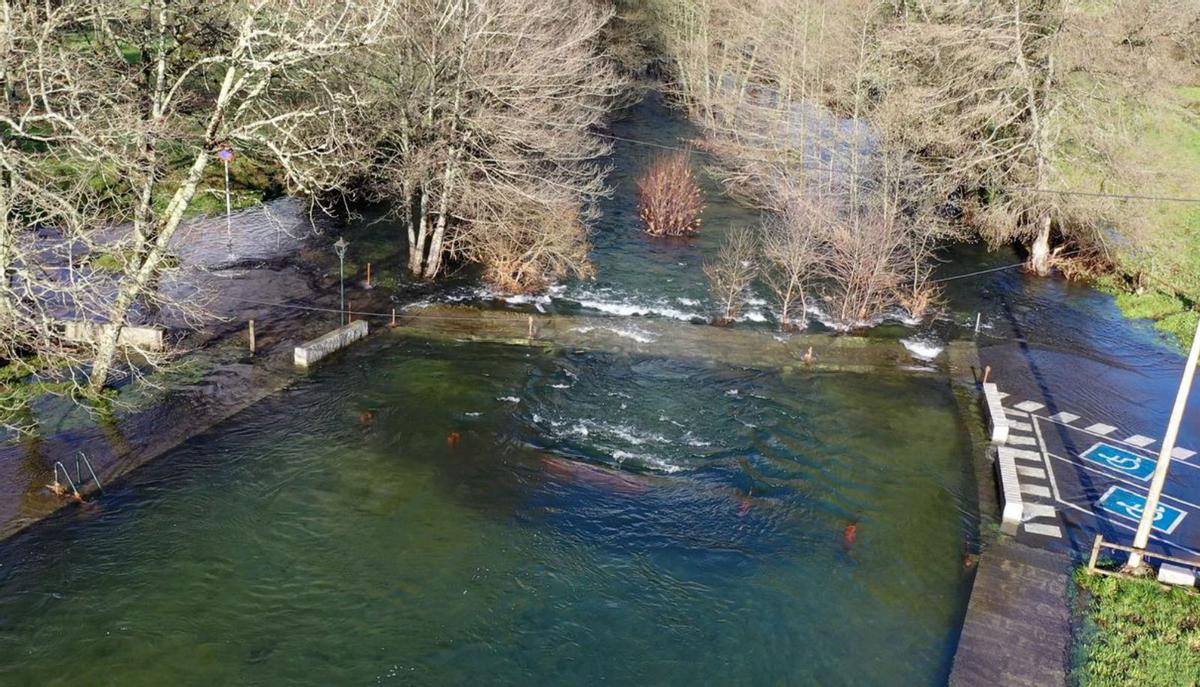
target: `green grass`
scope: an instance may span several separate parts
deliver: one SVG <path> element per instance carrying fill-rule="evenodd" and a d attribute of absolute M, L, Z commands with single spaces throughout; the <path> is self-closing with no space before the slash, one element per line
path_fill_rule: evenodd
<path fill-rule="evenodd" d="M 1127 205 L 1122 209 L 1142 230 L 1125 231 L 1129 245 L 1117 249 L 1118 268 L 1125 273 L 1144 275 L 1139 281 L 1157 290 L 1139 294 L 1129 293 L 1119 285 L 1122 280 L 1114 279 L 1100 287 L 1117 294 L 1117 304 L 1126 316 L 1155 320 L 1155 328 L 1169 335 L 1183 348 L 1190 344 L 1199 314 L 1192 307 L 1200 301 L 1200 206 L 1195 204 L 1166 202 L 1145 202 Z M 1200 198 L 1200 85 L 1179 88 L 1169 100 L 1140 111 L 1132 110 L 1127 114 L 1139 135 L 1128 163 L 1149 173 L 1140 186 L 1123 190 L 1137 193 Z"/>
<path fill-rule="evenodd" d="M 1077 583 L 1088 595 L 1085 632 L 1077 657 L 1074 680 L 1083 687 L 1099 687 L 1137 685 L 1177 686 L 1200 685 L 1200 595 L 1189 594 L 1179 589 L 1165 590 L 1154 580 L 1135 580 L 1088 575 L 1081 569 L 1076 576 Z"/>

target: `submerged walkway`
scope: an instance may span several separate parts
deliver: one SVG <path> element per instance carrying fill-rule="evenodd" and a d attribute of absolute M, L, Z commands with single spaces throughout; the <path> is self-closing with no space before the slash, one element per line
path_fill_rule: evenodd
<path fill-rule="evenodd" d="M 1006 538 L 995 543 L 982 555 L 950 679 L 951 687 L 1004 686 L 1048 687 L 1066 684 L 1071 642 L 1069 601 L 1070 561 L 1067 555 L 1036 548 Z"/>
<path fill-rule="evenodd" d="M 400 311 L 393 333 L 432 339 L 550 346 L 608 352 L 710 360 L 725 364 L 764 368 L 788 368 L 804 367 L 821 371 L 842 371 L 872 373 L 902 371 L 907 374 L 946 374 L 945 366 L 975 350 L 974 342 L 964 341 L 946 343 L 946 351 L 931 361 L 918 359 L 901 343 L 891 338 L 798 333 L 783 335 L 765 328 L 727 327 L 639 317 L 550 314 L 481 309 L 456 305 L 434 305 Z M 811 348 L 811 361 L 805 358 Z"/>

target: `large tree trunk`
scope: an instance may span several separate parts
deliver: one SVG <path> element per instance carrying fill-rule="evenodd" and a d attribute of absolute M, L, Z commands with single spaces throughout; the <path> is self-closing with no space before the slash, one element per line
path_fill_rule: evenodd
<path fill-rule="evenodd" d="M 1051 252 L 1050 248 L 1051 220 L 1049 213 L 1044 213 L 1039 219 L 1038 231 L 1029 248 L 1028 269 L 1040 276 L 1047 276 L 1051 270 L 1050 262 Z"/>
<path fill-rule="evenodd" d="M 416 204 L 416 209 L 410 221 L 409 235 L 410 239 L 409 246 L 409 256 L 408 267 L 411 274 L 416 277 L 420 277 L 425 260 L 425 252 L 427 240 L 428 223 L 427 214 L 427 203 L 428 193 L 424 184 L 421 184 Z M 412 226 L 416 226 L 416 232 L 414 237 Z"/>

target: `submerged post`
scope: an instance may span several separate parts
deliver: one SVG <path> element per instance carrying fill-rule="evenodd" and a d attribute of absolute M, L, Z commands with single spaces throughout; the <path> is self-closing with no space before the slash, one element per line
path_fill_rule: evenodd
<path fill-rule="evenodd" d="M 256 351 L 256 341 L 254 320 L 250 319 L 248 324 L 249 344 L 249 349 L 252 356 Z"/>

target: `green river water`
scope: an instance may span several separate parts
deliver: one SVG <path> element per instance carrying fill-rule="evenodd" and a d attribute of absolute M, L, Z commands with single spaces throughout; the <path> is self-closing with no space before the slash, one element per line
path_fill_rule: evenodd
<path fill-rule="evenodd" d="M 33 528 L 0 548 L 0 685 L 364 685 L 369 684 L 930 685 L 946 680 L 968 592 L 964 558 L 975 530 L 975 491 L 966 429 L 947 379 L 897 370 L 872 376 L 744 368 L 677 359 L 480 344 L 433 343 L 382 336 L 334 358 L 296 385 L 225 422 L 109 488 L 104 498 Z M 728 225 L 757 217 L 712 194 L 705 236 L 685 242 L 653 242 L 639 235 L 629 199 L 635 152 L 617 148 L 615 191 L 595 240 L 599 280 L 565 287 L 539 307 L 613 315 L 614 325 L 636 338 L 638 317 L 686 319 L 705 310 L 699 263 Z M 651 99 L 614 126 L 623 136 L 668 138 L 686 135 L 686 126 Z"/>

